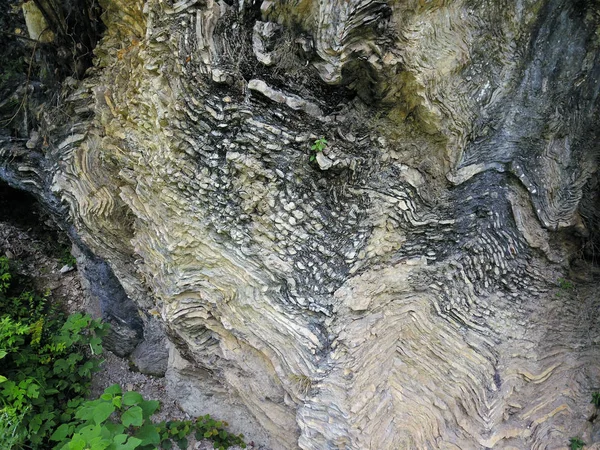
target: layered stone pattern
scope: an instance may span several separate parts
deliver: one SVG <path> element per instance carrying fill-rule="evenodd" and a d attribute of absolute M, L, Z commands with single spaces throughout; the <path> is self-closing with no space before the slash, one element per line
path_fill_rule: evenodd
<path fill-rule="evenodd" d="M 51 134 L 54 141 L 39 159 L 4 163 L 7 175 L 32 182 L 64 206 L 81 241 L 109 263 L 145 321 L 160 317 L 173 345 L 168 375 L 188 410 L 229 402 L 240 409 L 228 421 L 276 449 L 547 448 L 565 445 L 574 434 L 593 439 L 589 398 L 600 384 L 597 307 L 591 264 L 573 289 L 561 287 L 558 278 L 569 278 L 569 262 L 582 249 L 581 239 L 595 234 L 598 152 L 598 13 L 588 4 L 564 0 L 484 1 L 323 1 L 104 0 L 106 32 L 95 51 L 96 63 L 86 79 L 66 87 L 65 105 L 73 120 Z M 310 148 L 319 137 L 329 142 L 321 154 Z M 17 149 L 5 145 L 0 153 L 5 161 Z"/>

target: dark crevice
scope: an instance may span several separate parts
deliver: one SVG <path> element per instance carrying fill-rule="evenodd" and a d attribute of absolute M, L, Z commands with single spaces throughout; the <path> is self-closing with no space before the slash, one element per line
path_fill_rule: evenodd
<path fill-rule="evenodd" d="M 60 230 L 54 222 L 51 216 L 40 204 L 33 195 L 23 191 L 14 189 L 0 180 L 0 222 L 8 223 L 24 231 L 26 231 L 45 246 L 45 251 L 50 255 L 61 257 L 66 247 L 70 245 L 69 240 L 65 233 Z M 0 248 L 0 253 L 4 250 Z"/>
<path fill-rule="evenodd" d="M 226 18 L 218 22 L 214 35 L 219 37 L 223 48 L 229 48 L 223 53 L 232 55 L 231 61 L 224 61 L 224 66 L 240 76 L 246 82 L 252 79 L 259 79 L 264 81 L 271 87 L 286 93 L 296 95 L 302 98 L 319 104 L 322 108 L 325 115 L 331 114 L 341 109 L 343 105 L 350 103 L 357 95 L 356 90 L 349 87 L 350 80 L 342 85 L 328 85 L 320 77 L 319 73 L 312 63 L 315 57 L 314 52 L 305 53 L 298 39 L 311 40 L 297 27 L 285 28 L 279 32 L 271 50 L 281 53 L 280 61 L 271 66 L 267 66 L 258 61 L 252 49 L 253 28 L 256 22 L 261 20 L 259 1 L 255 6 L 240 13 L 232 13 Z"/>
<path fill-rule="evenodd" d="M 93 50 L 101 38 L 105 28 L 100 19 L 102 11 L 97 0 L 30 0 L 31 4 L 35 4 L 42 13 L 54 38 L 49 42 L 41 42 L 31 39 L 28 33 L 20 0 L 7 0 L 7 4 L 0 8 L 0 58 L 3 62 L 0 71 L 0 135 L 21 139 L 27 139 L 31 131 L 39 127 L 39 118 L 50 109 L 55 108 L 61 91 L 61 83 L 68 77 L 79 79 L 84 78 L 93 61 Z"/>

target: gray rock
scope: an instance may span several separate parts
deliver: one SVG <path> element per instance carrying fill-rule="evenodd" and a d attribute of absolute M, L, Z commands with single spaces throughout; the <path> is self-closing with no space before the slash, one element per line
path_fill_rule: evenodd
<path fill-rule="evenodd" d="M 72 271 L 76 268 L 73 266 L 69 265 L 65 265 L 61 267 L 60 272 L 62 274 L 64 274 Z"/>
<path fill-rule="evenodd" d="M 253 79 L 248 82 L 248 89 L 262 94 L 274 102 L 284 104 L 294 110 L 303 111 L 312 116 L 317 117 L 322 117 L 322 112 L 318 105 L 307 101 L 293 94 L 286 94 L 280 91 L 270 87 L 267 83 L 262 80 L 257 79 Z"/>
<path fill-rule="evenodd" d="M 269 22 L 262 22 L 258 21 L 254 24 L 252 41 L 254 54 L 261 63 L 267 66 L 273 65 L 277 59 L 277 54 L 273 51 L 273 47 L 277 34 L 281 32 L 281 26 L 275 23 Z"/>
<path fill-rule="evenodd" d="M 109 334 L 103 338 L 103 346 L 119 356 L 127 356 L 134 350 L 142 338 L 143 330 L 143 324 L 135 305 L 125 292 L 121 284 L 108 264 L 97 256 L 93 255 L 84 246 L 82 242 L 73 247 L 72 253 L 77 259 L 78 269 L 81 276 L 82 285 L 89 299 L 89 309 L 94 310 L 99 307 L 101 318 L 110 325 Z"/>
<path fill-rule="evenodd" d="M 321 152 L 316 153 L 316 161 L 319 166 L 321 170 L 327 170 L 332 167 L 333 163 L 333 161 L 326 156 Z"/>
<path fill-rule="evenodd" d="M 167 338 L 160 323 L 155 319 L 149 319 L 144 325 L 143 341 L 138 344 L 134 351 L 130 354 L 130 359 L 134 366 L 142 373 L 155 376 L 164 376 L 167 369 L 169 355 Z"/>
<path fill-rule="evenodd" d="M 39 132 L 36 130 L 32 130 L 29 140 L 26 142 L 26 146 L 28 149 L 32 149 L 36 148 L 39 144 L 40 138 Z"/>

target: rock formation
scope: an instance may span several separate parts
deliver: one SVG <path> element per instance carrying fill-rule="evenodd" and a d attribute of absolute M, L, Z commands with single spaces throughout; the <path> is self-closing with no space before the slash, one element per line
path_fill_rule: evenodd
<path fill-rule="evenodd" d="M 600 389 L 600 336 L 597 259 L 600 217 L 598 199 L 600 56 L 600 6 L 596 0 L 177 0 L 99 0 L 102 10 L 85 0 L 30 0 L 54 27 L 52 42 L 36 42 L 7 28 L 5 55 L 15 61 L 28 54 L 27 63 L 0 80 L 0 178 L 14 187 L 32 192 L 56 217 L 93 266 L 90 277 L 125 354 L 166 332 L 171 346 L 167 375 L 183 406 L 194 413 L 217 412 L 249 436 L 276 449 L 391 449 L 558 448 L 577 434 L 589 443 L 600 440 L 600 428 L 592 421 L 591 392 Z M 3 23 L 19 24 L 20 11 L 2 13 Z M 321 137 L 328 142 L 323 152 L 310 148 Z M 95 44 L 93 66 L 84 64 Z M 75 21 L 68 11 L 88 11 Z M 42 67 L 55 70 L 43 80 Z"/>

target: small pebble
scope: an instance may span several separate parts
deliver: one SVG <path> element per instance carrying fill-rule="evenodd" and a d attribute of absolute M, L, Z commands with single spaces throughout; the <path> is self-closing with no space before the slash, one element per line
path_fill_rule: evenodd
<path fill-rule="evenodd" d="M 67 273 L 74 270 L 74 267 L 69 265 L 65 265 L 60 269 L 60 273 L 63 274 Z"/>

